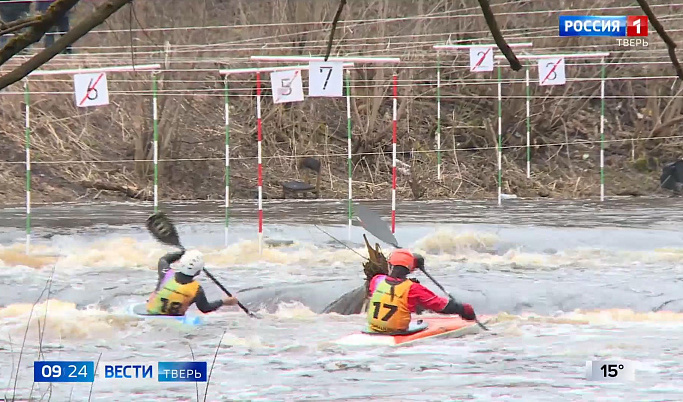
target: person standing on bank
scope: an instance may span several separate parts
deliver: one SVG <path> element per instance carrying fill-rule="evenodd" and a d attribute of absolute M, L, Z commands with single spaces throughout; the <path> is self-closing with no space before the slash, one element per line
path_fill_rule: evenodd
<path fill-rule="evenodd" d="M 0 20 L 6 24 L 19 20 L 27 16 L 30 12 L 31 0 L 0 0 Z M 12 34 L 9 34 L 5 35 L 0 35 L 0 48 L 4 47 L 10 38 Z M 16 31 L 12 35 L 17 35 L 21 31 Z"/>
<path fill-rule="evenodd" d="M 63 36 L 67 32 L 69 31 L 69 22 L 68 11 L 64 16 L 58 19 L 55 24 L 45 35 L 45 39 L 44 43 L 46 48 L 47 48 L 53 45 L 55 40 L 55 36 L 59 33 Z M 43 14 L 45 13 L 55 0 L 36 0 L 36 12 Z M 70 45 L 62 52 L 65 54 L 72 54 L 72 49 Z M 57 30 L 55 33 L 55 27 Z"/>

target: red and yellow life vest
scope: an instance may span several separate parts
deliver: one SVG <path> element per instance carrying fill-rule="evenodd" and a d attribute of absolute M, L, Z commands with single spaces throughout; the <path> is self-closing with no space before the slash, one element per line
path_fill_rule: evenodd
<path fill-rule="evenodd" d="M 173 276 L 162 283 L 159 290 L 151 295 L 147 303 L 147 314 L 179 316 L 184 315 L 192 303 L 199 290 L 200 285 L 196 280 L 186 284 L 179 284 Z"/>
<path fill-rule="evenodd" d="M 412 283 L 410 280 L 405 280 L 400 283 L 393 285 L 387 282 L 385 278 L 379 282 L 373 293 L 368 306 L 367 315 L 367 321 L 370 330 L 374 332 L 398 332 L 407 330 L 411 320 L 411 313 L 408 307 L 408 296 Z"/>

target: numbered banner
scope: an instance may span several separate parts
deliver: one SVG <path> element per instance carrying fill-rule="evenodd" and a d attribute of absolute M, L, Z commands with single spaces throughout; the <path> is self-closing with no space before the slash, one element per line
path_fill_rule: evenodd
<path fill-rule="evenodd" d="M 539 83 L 541 86 L 558 85 L 563 85 L 566 83 L 565 66 L 564 58 L 546 58 L 544 59 L 540 59 L 538 63 L 539 77 Z"/>
<path fill-rule="evenodd" d="M 343 97 L 343 62 L 310 62 L 309 67 L 309 97 Z"/>
<path fill-rule="evenodd" d="M 493 48 L 491 47 L 470 47 L 470 72 L 488 72 L 493 71 L 494 67 Z"/>
<path fill-rule="evenodd" d="M 87 74 L 80 74 L 74 75 L 74 89 L 76 106 L 81 107 L 101 106 L 110 104 L 109 103 L 107 78 L 105 73 L 89 73 Z"/>
<path fill-rule="evenodd" d="M 304 100 L 304 95 L 301 74 L 301 70 L 292 70 L 288 71 L 271 72 L 271 84 L 273 99 L 274 103 L 279 104 L 277 103 L 299 102 Z"/>

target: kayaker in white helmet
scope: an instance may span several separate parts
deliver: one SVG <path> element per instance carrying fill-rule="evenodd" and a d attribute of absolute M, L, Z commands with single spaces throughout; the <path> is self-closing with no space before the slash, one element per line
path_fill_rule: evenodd
<path fill-rule="evenodd" d="M 177 252 L 171 252 L 160 258 L 158 264 L 158 282 L 155 290 L 149 298 L 146 306 L 148 314 L 161 315 L 181 316 L 185 314 L 189 307 L 194 303 L 201 312 L 206 313 L 212 312 L 223 306 L 237 305 L 236 297 L 226 297 L 221 300 L 209 302 L 202 287 L 194 278 L 202 272 L 205 264 L 203 254 L 197 250 L 182 250 Z"/>
<path fill-rule="evenodd" d="M 456 314 L 467 320 L 476 320 L 475 312 L 470 304 L 462 304 L 450 299 L 438 296 L 414 279 L 408 279 L 407 275 L 416 269 L 424 267 L 424 258 L 405 249 L 397 249 L 392 253 L 387 261 L 391 270 L 389 275 L 380 274 L 373 277 L 369 284 L 370 301 L 367 312 L 368 331 L 379 333 L 400 333 L 408 330 L 411 320 L 411 313 L 415 312 L 418 306 L 442 314 Z"/>

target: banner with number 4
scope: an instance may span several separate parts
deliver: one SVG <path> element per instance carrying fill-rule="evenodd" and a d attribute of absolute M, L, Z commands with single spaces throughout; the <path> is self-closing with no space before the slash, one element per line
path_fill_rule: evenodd
<path fill-rule="evenodd" d="M 343 62 L 309 62 L 309 96 L 314 97 L 339 97 L 343 96 Z"/>
<path fill-rule="evenodd" d="M 110 104 L 109 103 L 107 78 L 105 73 L 88 73 L 86 74 L 78 74 L 74 75 L 74 89 L 76 106 L 80 107 L 101 106 Z"/>
<path fill-rule="evenodd" d="M 539 83 L 541 86 L 558 85 L 563 85 L 566 83 L 565 66 L 564 58 L 546 58 L 544 59 L 539 59 L 538 65 L 539 77 Z"/>
<path fill-rule="evenodd" d="M 300 70 L 291 70 L 287 71 L 271 72 L 271 84 L 273 100 L 275 104 L 281 103 L 298 102 L 303 101 L 304 99 L 303 85 Z"/>

